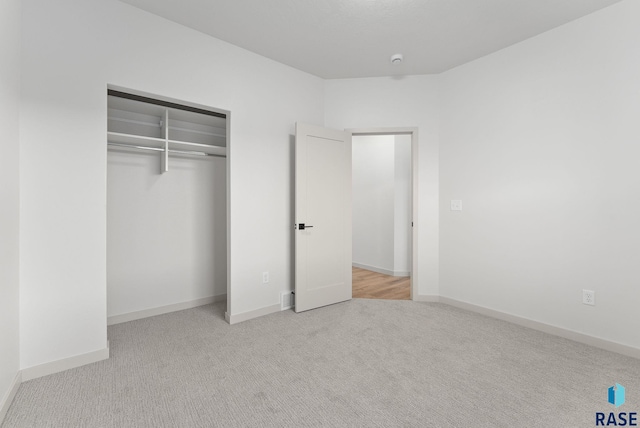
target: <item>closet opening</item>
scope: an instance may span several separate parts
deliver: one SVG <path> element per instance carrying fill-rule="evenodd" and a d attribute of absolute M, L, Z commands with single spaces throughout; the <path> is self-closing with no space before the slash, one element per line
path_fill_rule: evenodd
<path fill-rule="evenodd" d="M 218 302 L 228 302 L 229 228 L 228 204 L 229 186 L 229 111 L 117 87 L 109 86 L 107 94 L 108 105 L 107 134 L 107 321 L 109 325 Z"/>

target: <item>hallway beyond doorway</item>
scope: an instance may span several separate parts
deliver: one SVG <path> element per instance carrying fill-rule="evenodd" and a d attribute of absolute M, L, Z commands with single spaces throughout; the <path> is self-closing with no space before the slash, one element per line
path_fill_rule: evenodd
<path fill-rule="evenodd" d="M 410 276 L 400 277 L 387 275 L 355 267 L 352 267 L 352 272 L 353 278 L 352 282 L 353 292 L 353 298 L 383 299 L 390 300 L 410 300 Z"/>

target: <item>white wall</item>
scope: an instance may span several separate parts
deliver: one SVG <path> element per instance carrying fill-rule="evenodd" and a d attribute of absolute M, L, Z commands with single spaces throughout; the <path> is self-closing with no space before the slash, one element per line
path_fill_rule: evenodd
<path fill-rule="evenodd" d="M 352 191 L 353 263 L 364 268 L 372 268 L 388 272 L 394 272 L 394 242 L 395 184 L 394 164 L 395 142 L 393 136 L 354 136 L 352 140 Z"/>
<path fill-rule="evenodd" d="M 109 149 L 107 171 L 107 316 L 112 316 L 227 294 L 226 271 L 226 159 L 216 157 L 172 156 L 169 160 L 169 172 L 160 174 L 160 154 Z"/>
<path fill-rule="evenodd" d="M 21 367 L 25 368 L 105 348 L 106 342 L 107 293 L 106 288 L 106 145 L 107 83 L 232 111 L 230 127 L 231 245 L 231 305 L 228 309 L 232 315 L 279 303 L 279 291 L 291 288 L 292 237 L 292 136 L 295 121 L 323 123 L 323 82 L 319 79 L 113 0 L 86 1 L 76 0 L 23 0 L 23 28 L 21 134 Z M 271 283 L 263 286 L 261 272 L 271 271 Z"/>
<path fill-rule="evenodd" d="M 640 179 L 638 173 L 640 122 L 640 58 L 638 54 L 640 3 L 628 0 L 444 74 L 442 80 L 440 173 L 441 193 L 441 292 L 444 296 L 634 347 L 640 348 L 638 312 L 640 297 L 638 256 L 640 252 Z M 596 307 L 582 305 L 582 289 L 596 290 Z M 462 199 L 464 211 L 449 212 L 450 199 Z"/>
<path fill-rule="evenodd" d="M 0 3 L 0 132 L 0 209 L 0 423 L 2 419 L 2 409 L 19 368 L 19 180 L 19 136 L 20 52 L 20 0 L 9 0 Z"/>
<path fill-rule="evenodd" d="M 396 275 L 401 276 L 408 275 L 411 270 L 411 156 L 411 135 L 395 135 L 394 140 L 394 249 L 394 271 Z"/>
<path fill-rule="evenodd" d="M 434 76 L 408 76 L 398 77 L 330 80 L 325 82 L 325 126 L 338 129 L 346 128 L 419 127 L 419 177 L 417 185 L 419 190 L 418 215 L 414 224 L 418 231 L 418 265 L 412 275 L 414 280 L 418 285 L 418 294 L 422 296 L 437 296 L 439 291 L 438 197 L 438 79 Z"/>

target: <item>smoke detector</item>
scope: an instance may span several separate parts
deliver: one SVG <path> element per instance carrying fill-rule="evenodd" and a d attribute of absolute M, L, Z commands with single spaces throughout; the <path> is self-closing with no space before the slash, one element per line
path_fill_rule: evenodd
<path fill-rule="evenodd" d="M 397 65 L 403 62 L 403 55 L 401 54 L 395 54 L 391 56 L 390 61 L 392 64 Z"/>

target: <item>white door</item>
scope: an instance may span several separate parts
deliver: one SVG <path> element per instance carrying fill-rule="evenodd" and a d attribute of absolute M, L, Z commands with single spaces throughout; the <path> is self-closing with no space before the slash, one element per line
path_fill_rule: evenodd
<path fill-rule="evenodd" d="M 299 123 L 296 124 L 295 213 L 295 311 L 299 312 L 351 299 L 352 295 L 352 227 L 351 196 L 352 190 L 351 175 L 352 159 L 351 138 L 350 133 Z"/>

